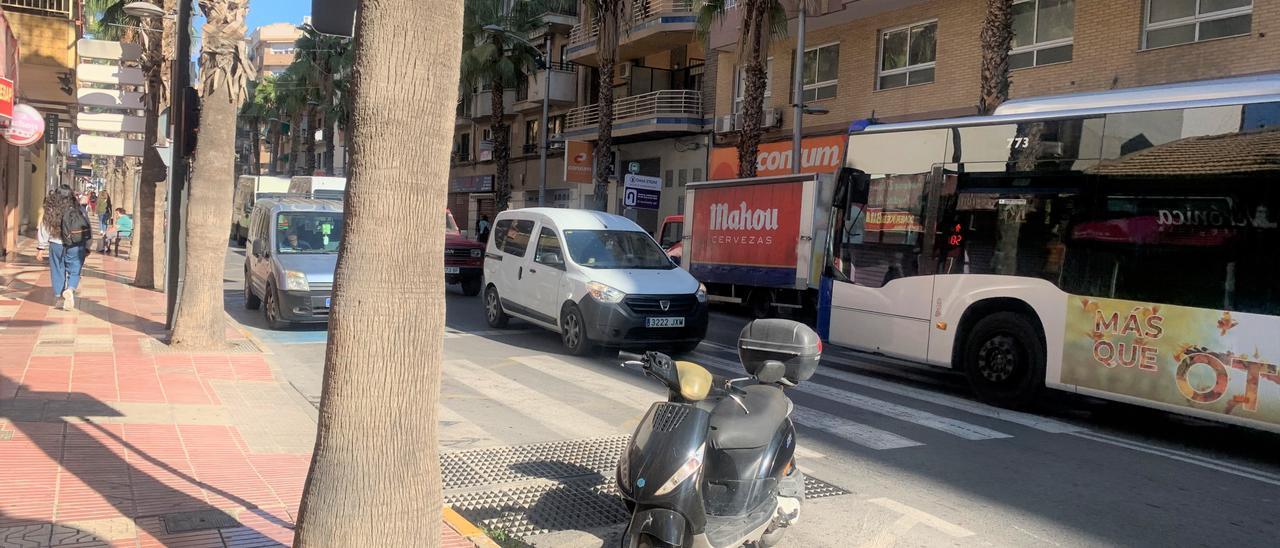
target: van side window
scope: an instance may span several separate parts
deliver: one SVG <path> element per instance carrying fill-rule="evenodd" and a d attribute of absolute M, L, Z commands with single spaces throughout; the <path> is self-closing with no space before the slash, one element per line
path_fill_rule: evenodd
<path fill-rule="evenodd" d="M 497 250 L 502 250 L 505 242 L 506 233 L 510 228 L 511 222 L 510 218 L 505 220 L 501 220 L 496 223 L 491 235 L 490 239 Z"/>
<path fill-rule="evenodd" d="M 517 257 L 523 257 L 528 249 L 532 234 L 534 225 L 534 221 L 530 220 L 513 220 L 505 231 L 499 231 L 503 233 L 501 247 L 504 252 Z"/>
<path fill-rule="evenodd" d="M 535 256 L 535 261 L 544 265 L 564 270 L 565 266 L 562 249 L 559 238 L 553 230 L 545 227 L 541 229 Z"/>

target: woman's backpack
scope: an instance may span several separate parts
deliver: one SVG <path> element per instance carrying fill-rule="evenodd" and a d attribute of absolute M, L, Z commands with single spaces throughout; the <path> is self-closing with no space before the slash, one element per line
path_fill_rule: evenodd
<path fill-rule="evenodd" d="M 92 238 L 92 232 L 88 220 L 83 212 L 76 208 L 68 208 L 64 213 L 61 223 L 62 241 L 65 247 L 83 246 L 87 247 L 89 242 Z"/>

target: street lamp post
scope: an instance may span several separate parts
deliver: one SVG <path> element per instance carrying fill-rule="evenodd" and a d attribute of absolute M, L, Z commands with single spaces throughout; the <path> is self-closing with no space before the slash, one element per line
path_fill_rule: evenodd
<path fill-rule="evenodd" d="M 551 69 L 550 53 L 551 51 L 550 34 L 544 36 L 544 49 L 540 62 L 545 73 L 543 90 L 541 120 L 539 122 L 539 135 L 540 169 L 541 179 L 539 185 L 539 191 L 538 206 L 545 206 L 546 201 L 547 167 L 549 104 Z M 508 32 L 504 27 L 494 24 L 483 26 L 485 32 L 507 36 L 533 49 L 537 49 L 526 40 L 519 36 Z"/>
<path fill-rule="evenodd" d="M 802 94 L 803 88 L 803 73 L 805 41 L 806 9 L 803 1 L 798 2 L 797 42 L 793 83 L 793 117 L 792 156 L 791 162 L 793 175 L 801 172 L 801 149 L 804 103 Z"/>

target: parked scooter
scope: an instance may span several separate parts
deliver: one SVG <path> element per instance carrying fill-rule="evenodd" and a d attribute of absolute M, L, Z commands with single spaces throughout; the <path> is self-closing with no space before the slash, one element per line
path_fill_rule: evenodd
<path fill-rule="evenodd" d="M 627 365 L 638 366 L 669 388 L 668 401 L 655 403 L 639 424 L 616 470 L 618 487 L 632 515 L 620 545 L 627 548 L 656 547 L 769 547 L 780 541 L 786 527 L 796 522 L 804 496 L 804 479 L 795 462 L 795 429 L 789 416 L 794 406 L 782 389 L 812 377 L 820 360 L 821 342 L 815 331 L 800 323 L 778 318 L 753 321 L 742 330 L 738 344 L 739 358 L 750 377 L 728 380 L 717 386 L 708 370 L 696 364 L 672 359 L 657 351 L 638 354 L 620 353 Z"/>

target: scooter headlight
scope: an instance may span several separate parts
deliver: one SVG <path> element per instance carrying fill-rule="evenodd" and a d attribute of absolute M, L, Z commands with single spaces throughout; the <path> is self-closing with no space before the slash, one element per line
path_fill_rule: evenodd
<path fill-rule="evenodd" d="M 625 448 L 620 458 L 617 469 L 617 482 L 619 486 L 626 491 L 630 491 L 631 487 L 629 484 L 630 478 L 629 461 L 628 454 L 629 452 Z"/>
<path fill-rule="evenodd" d="M 654 494 L 656 496 L 662 496 L 668 494 L 683 482 L 694 475 L 701 467 L 703 461 L 706 444 L 704 443 L 692 453 L 689 458 Z"/>

